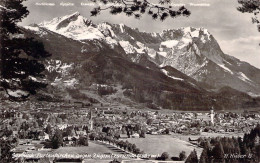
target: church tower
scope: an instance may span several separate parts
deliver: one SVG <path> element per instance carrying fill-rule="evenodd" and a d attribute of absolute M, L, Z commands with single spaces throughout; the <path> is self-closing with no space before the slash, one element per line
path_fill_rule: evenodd
<path fill-rule="evenodd" d="M 214 108 L 212 106 L 210 113 L 211 120 L 211 124 L 214 125 L 214 116 L 215 112 L 214 114 Z"/>
<path fill-rule="evenodd" d="M 89 119 L 90 127 L 90 131 L 94 130 L 93 129 L 93 123 L 92 114 L 92 110 L 90 110 L 89 117 L 90 115 Z"/>

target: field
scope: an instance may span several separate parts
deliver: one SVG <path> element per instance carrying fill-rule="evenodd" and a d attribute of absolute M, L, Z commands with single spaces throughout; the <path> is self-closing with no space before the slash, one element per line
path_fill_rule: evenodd
<path fill-rule="evenodd" d="M 228 133 L 216 133 L 202 132 L 201 135 L 184 135 L 175 133 L 171 133 L 172 136 L 179 139 L 186 141 L 188 141 L 190 137 L 193 140 L 198 139 L 200 137 L 207 137 L 205 138 L 212 137 L 233 137 L 231 136 L 238 137 L 238 136 L 243 137 L 244 135 L 244 133 L 230 133 L 232 132 Z"/>
<path fill-rule="evenodd" d="M 31 151 L 27 153 L 33 153 L 50 154 L 68 154 L 75 155 L 77 154 L 82 155 L 87 154 L 91 155 L 96 154 L 105 154 L 118 153 L 103 145 L 97 144 L 90 141 L 89 142 L 89 146 L 71 147 L 61 147 L 57 149 L 49 151 L 41 150 L 43 151 Z"/>
<path fill-rule="evenodd" d="M 92 154 L 97 153 L 101 154 L 108 153 L 112 153 L 114 152 L 104 146 L 95 144 L 96 143 L 89 142 L 89 146 L 85 147 L 84 146 L 80 147 L 60 147 L 60 148 L 55 150 L 54 152 L 53 150 L 54 155 L 55 153 L 62 154 L 67 154 L 65 153 L 72 154 Z"/>
<path fill-rule="evenodd" d="M 89 141 L 89 146 L 69 147 L 61 147 L 57 149 L 42 150 L 38 151 L 34 150 L 29 151 L 25 154 L 31 155 L 34 158 L 38 158 L 39 155 L 43 156 L 47 156 L 49 158 L 59 157 L 60 158 L 84 158 L 85 163 L 86 162 L 93 163 L 107 163 L 111 161 L 118 156 L 122 156 L 123 157 L 118 157 L 123 160 L 127 160 L 130 159 L 126 156 L 123 155 L 127 154 L 123 151 L 110 145 L 97 142 Z"/>
<path fill-rule="evenodd" d="M 127 140 L 128 142 L 136 144 L 137 147 L 140 148 L 141 152 L 143 150 L 146 154 L 155 155 L 160 155 L 164 152 L 168 152 L 171 158 L 173 156 L 178 157 L 180 152 L 183 151 L 185 151 L 187 156 L 188 155 L 189 155 L 192 150 L 196 149 L 196 150 L 199 157 L 202 151 L 202 148 L 199 148 L 193 145 L 186 141 L 176 138 L 171 135 L 146 135 L 146 138 L 128 138 Z"/>

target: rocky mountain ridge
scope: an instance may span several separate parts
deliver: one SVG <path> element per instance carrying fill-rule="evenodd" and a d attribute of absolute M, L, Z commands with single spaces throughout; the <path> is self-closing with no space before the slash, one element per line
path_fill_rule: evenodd
<path fill-rule="evenodd" d="M 260 95 L 260 70 L 231 56 L 224 54 L 214 37 L 207 29 L 201 28 L 186 27 L 186 28 L 164 30 L 160 33 L 151 33 L 141 32 L 137 29 L 131 28 L 121 24 L 110 24 L 105 22 L 95 25 L 92 21 L 85 18 L 77 12 L 67 16 L 56 18 L 49 22 L 40 23 L 39 26 L 73 39 L 83 42 L 87 42 L 97 40 L 105 42 L 113 49 L 120 53 L 124 53 L 127 58 L 136 63 L 140 62 L 141 58 L 145 57 L 148 60 L 154 63 L 159 67 L 170 66 L 180 71 L 198 81 L 212 86 L 213 89 L 219 89 L 226 86 L 251 94 Z"/>
<path fill-rule="evenodd" d="M 205 28 L 194 28 L 190 27 L 173 30 L 166 30 L 160 33 L 146 33 L 122 24 L 117 24 L 103 23 L 96 25 L 91 21 L 83 17 L 78 12 L 70 15 L 54 19 L 48 22 L 44 22 L 38 25 L 34 25 L 23 27 L 24 32 L 26 37 L 32 36 L 43 42 L 47 50 L 53 54 L 50 60 L 46 62 L 47 71 L 47 75 L 52 87 L 60 87 L 60 90 L 75 89 L 89 89 L 93 83 L 110 86 L 121 85 L 124 90 L 124 95 L 135 101 L 143 103 L 151 103 L 164 108 L 177 109 L 183 108 L 188 109 L 204 109 L 212 105 L 217 105 L 221 108 L 233 107 L 240 107 L 247 104 L 253 101 L 251 97 L 243 93 L 239 97 L 240 102 L 230 102 L 229 96 L 224 98 L 217 95 L 222 92 L 212 92 L 212 90 L 216 90 L 226 86 L 248 93 L 255 94 L 259 93 L 259 84 L 260 70 L 244 62 L 223 53 L 214 37 Z M 216 99 L 223 102 L 221 103 L 213 104 Z M 152 91 L 155 95 L 151 95 Z"/>

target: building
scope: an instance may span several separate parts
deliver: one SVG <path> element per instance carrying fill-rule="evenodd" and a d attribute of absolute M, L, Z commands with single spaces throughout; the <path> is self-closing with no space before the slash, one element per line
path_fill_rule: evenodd
<path fill-rule="evenodd" d="M 214 125 L 214 116 L 215 112 L 214 114 L 214 108 L 212 106 L 210 113 L 211 120 L 211 124 Z"/>
<path fill-rule="evenodd" d="M 90 126 L 90 131 L 94 130 L 93 129 L 93 121 L 92 114 L 92 110 L 90 110 L 89 117 L 90 115 L 89 119 L 90 118 L 89 122 Z"/>
<path fill-rule="evenodd" d="M 133 138 L 139 138 L 140 137 L 139 134 L 135 133 L 134 134 L 130 136 Z"/>
<path fill-rule="evenodd" d="M 41 131 L 38 137 L 38 139 L 42 141 L 47 140 L 49 140 L 49 135 L 46 133 L 42 131 L 42 133 Z"/>

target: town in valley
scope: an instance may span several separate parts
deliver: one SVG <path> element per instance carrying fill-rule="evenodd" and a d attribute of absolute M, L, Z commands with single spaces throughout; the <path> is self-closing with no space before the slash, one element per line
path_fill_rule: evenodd
<path fill-rule="evenodd" d="M 15 159 L 29 162 L 42 160 L 44 156 L 53 156 L 47 159 L 51 161 L 61 162 L 65 160 L 82 162 L 90 160 L 101 160 L 109 162 L 116 159 L 121 161 L 138 160 L 157 160 L 166 155 L 162 160 L 183 161 L 194 149 L 199 157 L 201 155 L 205 142 L 212 137 L 224 137 L 231 138 L 244 137 L 244 133 L 248 133 L 259 125 L 260 117 L 258 110 L 230 112 L 217 110 L 212 107 L 205 111 L 198 112 L 154 110 L 150 109 L 135 109 L 130 106 L 125 107 L 108 104 L 93 104 L 75 101 L 64 103 L 59 102 L 41 103 L 24 102 L 23 105 L 6 109 L 7 102 L 2 104 L 0 113 L 1 121 L 1 133 L 4 139 L 16 139 L 16 144 L 11 150 L 16 158 Z M 255 145 L 259 144 L 259 136 L 254 139 Z"/>

